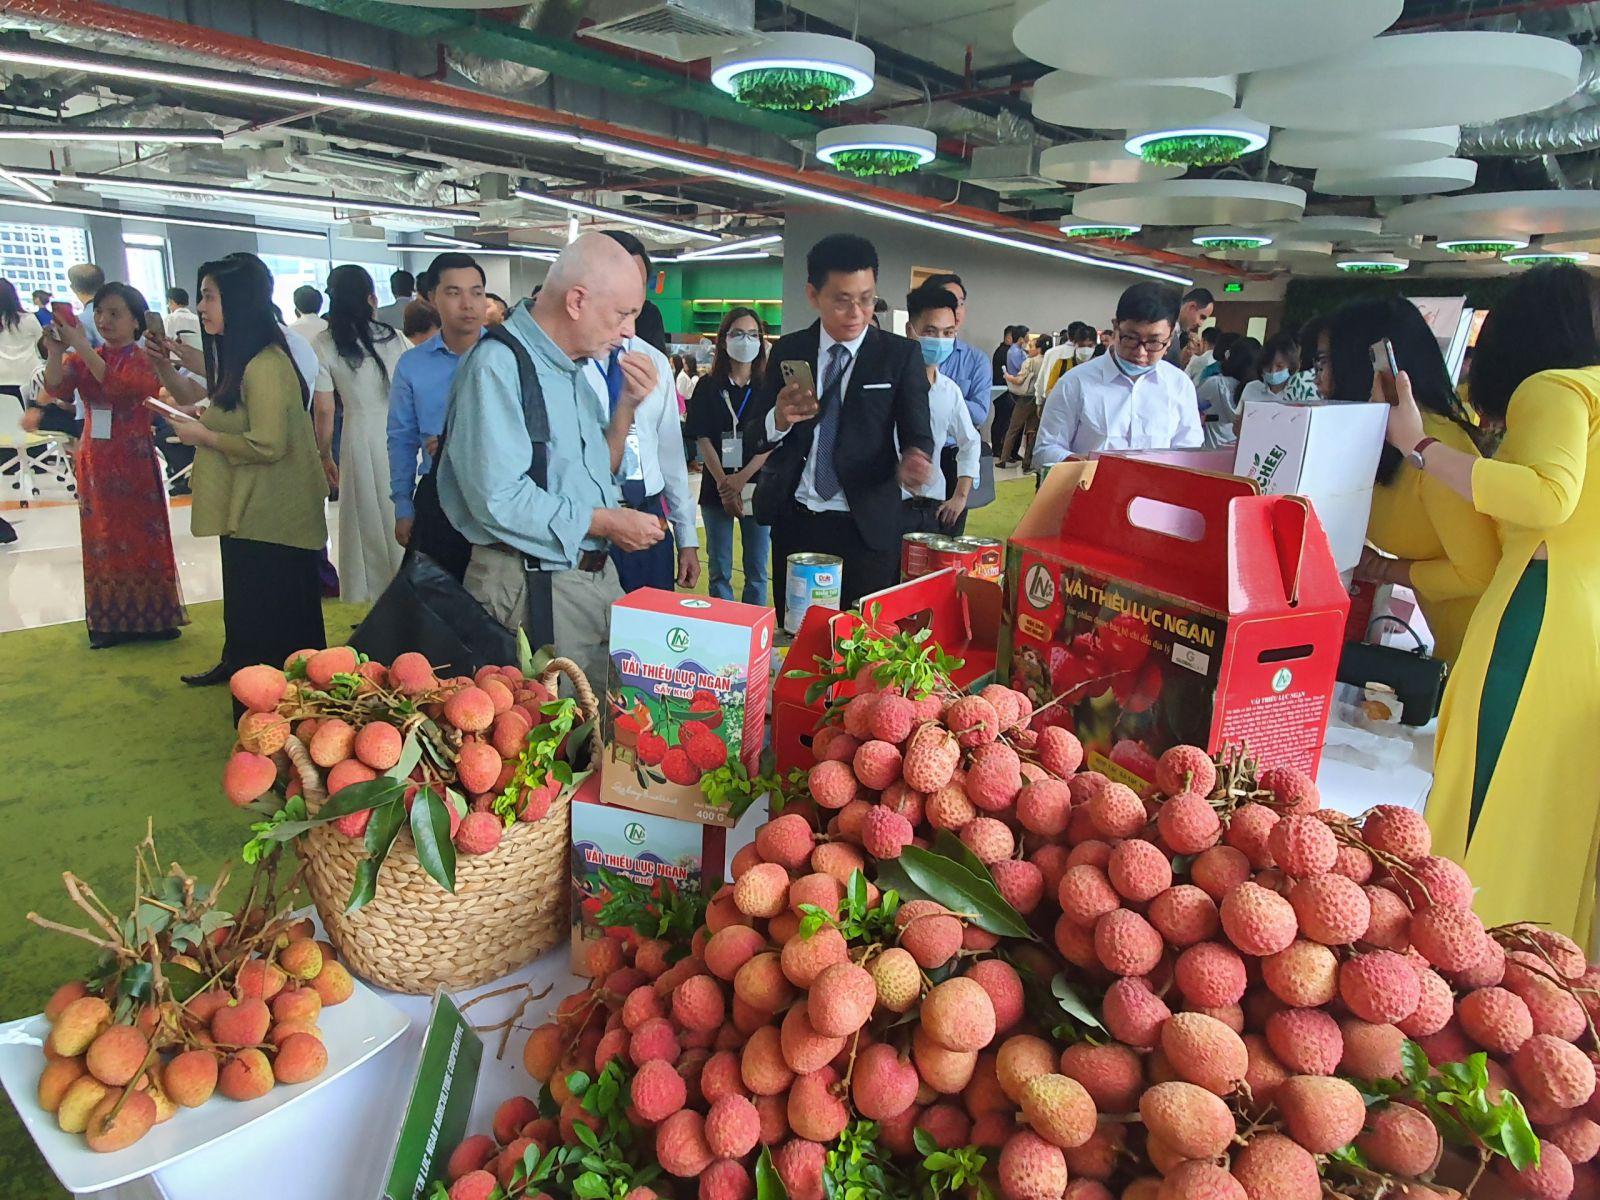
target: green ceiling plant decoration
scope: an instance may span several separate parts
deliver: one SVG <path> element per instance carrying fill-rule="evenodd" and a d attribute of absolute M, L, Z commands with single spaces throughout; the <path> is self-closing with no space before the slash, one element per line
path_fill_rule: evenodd
<path fill-rule="evenodd" d="M 1105 225 L 1083 224 L 1081 225 L 1063 225 L 1060 230 L 1064 237 L 1075 239 L 1121 240 L 1129 238 L 1138 230 L 1132 226 L 1109 224 Z"/>
<path fill-rule="evenodd" d="M 740 102 L 753 107 L 782 111 L 811 111 L 832 108 L 852 92 L 854 85 L 850 78 L 842 74 L 819 69 L 787 67 L 767 67 L 742 72 L 733 78 L 733 93 Z"/>
<path fill-rule="evenodd" d="M 1498 254 L 1524 247 L 1526 242 L 1504 239 L 1443 241 L 1436 243 L 1437 249 L 1454 254 Z"/>
<path fill-rule="evenodd" d="M 1145 142 L 1138 150 L 1143 161 L 1168 166 L 1196 167 L 1225 164 L 1236 160 L 1252 149 L 1251 139 L 1237 134 L 1191 134 L 1161 137 Z"/>
<path fill-rule="evenodd" d="M 860 177 L 885 175 L 892 176 L 905 174 L 916 170 L 923 162 L 923 157 L 914 151 L 898 149 L 858 149 L 837 151 L 831 159 L 831 165 L 842 173 Z"/>

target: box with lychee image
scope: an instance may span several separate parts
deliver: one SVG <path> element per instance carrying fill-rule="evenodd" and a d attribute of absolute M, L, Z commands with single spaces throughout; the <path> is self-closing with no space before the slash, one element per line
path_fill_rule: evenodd
<path fill-rule="evenodd" d="M 727 827 L 737 822 L 739 812 L 708 797 L 706 782 L 741 766 L 750 777 L 757 774 L 764 738 L 774 624 L 771 608 L 642 588 L 612 607 L 609 679 L 603 714 L 604 745 L 601 793 L 603 802 L 640 812 Z"/>
<path fill-rule="evenodd" d="M 1154 781 L 1157 761 L 1172 746 L 1192 743 L 1213 752 L 1225 744 L 1245 744 L 1259 760 L 1316 775 L 1349 604 L 1325 536 L 1310 503 L 1299 497 L 1260 495 L 1251 480 L 1217 473 L 1116 457 L 1060 464 L 1048 477 L 1009 545 L 1007 607 L 1001 650 L 1006 682 L 1033 701 L 1035 729 L 1058 724 L 1080 738 L 1092 768 L 1142 791 Z"/>

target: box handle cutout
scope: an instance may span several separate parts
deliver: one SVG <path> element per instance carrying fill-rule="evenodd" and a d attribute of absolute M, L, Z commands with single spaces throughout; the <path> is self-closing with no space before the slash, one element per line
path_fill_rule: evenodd
<path fill-rule="evenodd" d="M 1204 537 L 1206 526 L 1205 516 L 1196 510 L 1149 497 L 1135 496 L 1129 502 L 1127 512 L 1128 523 L 1132 526 L 1179 540 L 1197 543 Z"/>
<path fill-rule="evenodd" d="M 1307 658 L 1314 654 L 1314 648 L 1310 643 L 1296 646 L 1284 647 L 1263 651 L 1258 658 L 1258 662 L 1264 665 Z"/>
<path fill-rule="evenodd" d="M 894 619 L 898 632 L 908 634 L 914 634 L 931 629 L 933 622 L 933 611 L 930 607 L 919 611 L 904 615 Z"/>

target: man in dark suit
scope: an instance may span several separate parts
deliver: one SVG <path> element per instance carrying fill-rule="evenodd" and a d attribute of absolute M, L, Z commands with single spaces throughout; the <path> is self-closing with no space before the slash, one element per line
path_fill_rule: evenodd
<path fill-rule="evenodd" d="M 860 598 L 898 582 L 902 482 L 913 489 L 934 471 L 926 370 L 918 343 L 872 325 L 879 262 L 872 243 L 856 235 L 836 234 L 821 239 L 807 254 L 807 299 L 820 318 L 806 329 L 782 337 L 773 348 L 746 432 L 754 453 L 772 453 L 760 475 L 753 503 L 754 516 L 772 529 L 773 572 L 779 621 L 783 618 L 788 558 L 811 551 L 843 558 L 842 607 L 852 608 Z M 815 387 L 783 379 L 784 363 L 800 363 L 811 372 Z"/>

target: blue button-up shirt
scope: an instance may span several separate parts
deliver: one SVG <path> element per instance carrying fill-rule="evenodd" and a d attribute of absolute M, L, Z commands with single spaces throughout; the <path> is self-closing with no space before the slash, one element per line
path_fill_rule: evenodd
<path fill-rule="evenodd" d="M 391 379 L 387 428 L 387 439 L 391 494 L 397 519 L 414 518 L 413 495 L 417 478 L 432 467 L 424 446 L 427 439 L 443 432 L 450 387 L 462 357 L 448 348 L 440 333 L 436 334 L 402 354 Z"/>
<path fill-rule="evenodd" d="M 1022 364 L 1027 356 L 1027 348 L 1025 342 L 1018 340 L 1008 349 L 1006 357 L 1006 372 L 1013 375 L 1020 374 Z"/>
<path fill-rule="evenodd" d="M 939 373 L 954 382 L 961 392 L 974 427 L 980 429 L 987 418 L 992 404 L 991 392 L 992 365 L 988 355 L 966 342 L 957 339 L 950 355 L 939 368 Z"/>
<path fill-rule="evenodd" d="M 463 536 L 478 546 L 504 543 L 538 560 L 544 570 L 574 569 L 582 551 L 603 548 L 604 543 L 588 533 L 594 509 L 619 507 L 620 493 L 610 465 L 607 401 L 590 385 L 584 363 L 571 360 L 539 326 L 525 303 L 515 307 L 504 326 L 529 349 L 542 391 L 549 422 L 548 490 L 539 488 L 527 474 L 533 451 L 525 423 L 516 360 L 503 347 L 482 341 L 462 360 L 451 388 L 448 432 L 438 474 L 439 497 L 446 516 Z"/>

